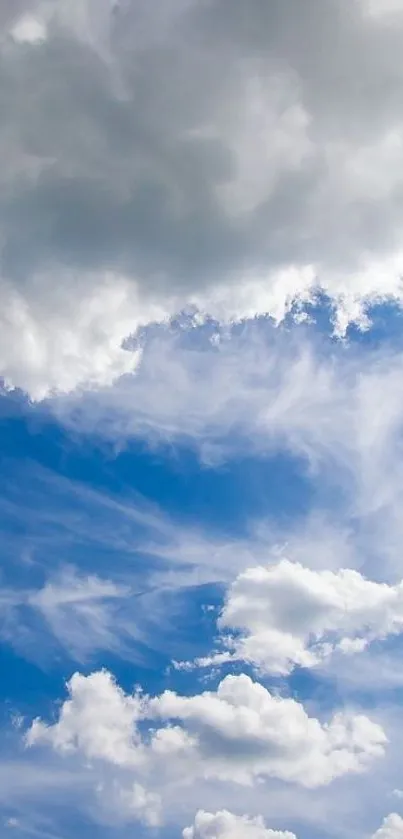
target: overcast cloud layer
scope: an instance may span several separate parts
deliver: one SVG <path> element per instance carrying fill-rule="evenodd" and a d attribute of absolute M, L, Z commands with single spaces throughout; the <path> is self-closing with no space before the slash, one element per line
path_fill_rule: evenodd
<path fill-rule="evenodd" d="M 143 0 L 17 0 L 3 3 L 0 15 L 1 194 L 0 205 L 0 242 L 2 247 L 0 370 L 8 385 L 21 387 L 37 400 L 55 389 L 70 390 L 79 384 L 107 383 L 134 366 L 138 358 L 121 350 L 122 341 L 141 326 L 192 305 L 224 321 L 267 312 L 280 319 L 294 298 L 310 296 L 319 284 L 338 306 L 338 329 L 343 331 L 351 318 L 363 322 L 362 304 L 391 294 L 400 302 L 402 265 L 403 77 L 401 54 L 403 3 L 384 0 L 288 0 L 249 0 L 174 0 L 151 5 Z"/>

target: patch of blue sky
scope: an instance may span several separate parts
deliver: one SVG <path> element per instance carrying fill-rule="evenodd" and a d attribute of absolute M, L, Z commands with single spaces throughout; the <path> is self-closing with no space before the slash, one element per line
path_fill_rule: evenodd
<path fill-rule="evenodd" d="M 201 463 L 196 452 L 183 440 L 170 445 L 151 446 L 140 440 L 131 440 L 118 452 L 96 434 L 81 436 L 60 424 L 42 408 L 25 404 L 18 405 L 18 415 L 3 415 L 1 422 L 1 471 L 3 494 L 1 509 L 3 533 L 3 559 L 9 558 L 3 569 L 4 577 L 23 587 L 29 581 L 43 582 L 49 573 L 66 564 L 75 565 L 85 573 L 112 574 L 114 581 L 125 580 L 129 568 L 132 575 L 143 573 L 139 534 L 153 526 L 153 522 L 128 515 L 131 505 L 154 505 L 180 527 L 196 527 L 211 534 L 222 534 L 234 540 L 247 538 L 251 524 L 268 518 L 283 526 L 307 515 L 311 509 L 333 501 L 327 487 L 308 473 L 302 460 L 285 452 L 237 454 L 236 447 L 229 457 L 216 463 Z M 246 329 L 270 333 L 272 328 L 265 319 Z M 193 339 L 203 344 L 205 337 L 203 329 L 192 331 Z M 315 333 L 316 326 L 295 326 L 296 331 Z M 89 495 L 74 493 L 74 483 L 91 491 Z M 374 350 L 359 338 L 359 352 Z M 325 303 L 315 316 L 328 317 L 328 307 Z M 15 568 L 10 552 L 24 562 Z M 157 543 L 166 536 L 154 531 L 153 538 Z M 103 496 L 113 501 L 103 506 Z M 13 396 L 4 396 L 1 402 L 6 403 Z"/>

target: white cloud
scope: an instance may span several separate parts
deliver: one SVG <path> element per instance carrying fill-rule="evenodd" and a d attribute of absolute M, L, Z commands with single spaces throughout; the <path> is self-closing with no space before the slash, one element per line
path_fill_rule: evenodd
<path fill-rule="evenodd" d="M 377 830 L 372 839 L 402 839 L 403 835 L 403 819 L 397 814 L 392 813 L 384 819 L 382 826 Z"/>
<path fill-rule="evenodd" d="M 19 43 L 25 43 L 33 45 L 40 43 L 46 39 L 47 31 L 45 23 L 41 20 L 31 15 L 26 15 L 19 19 L 14 25 L 11 31 L 12 38 Z"/>
<path fill-rule="evenodd" d="M 256 324 L 245 329 L 242 335 L 215 333 L 219 340 L 212 346 L 202 328 L 196 335 L 199 343 L 186 341 L 179 330 L 160 329 L 146 342 L 137 377 L 126 377 L 112 389 L 91 394 L 84 400 L 73 397 L 57 400 L 53 404 L 58 417 L 81 428 L 90 429 L 118 442 L 136 435 L 171 441 L 187 440 L 197 447 L 226 452 L 231 444 L 231 433 L 238 448 L 243 444 L 262 454 L 280 448 L 311 460 L 313 467 L 325 464 L 329 470 L 353 470 L 357 464 L 363 469 L 374 472 L 380 459 L 389 458 L 393 467 L 393 452 L 403 428 L 403 411 L 400 388 L 403 377 L 403 362 L 399 352 L 361 352 L 353 347 L 331 347 L 315 339 L 314 332 L 265 329 Z"/>
<path fill-rule="evenodd" d="M 213 814 L 202 810 L 195 815 L 194 825 L 183 830 L 183 839 L 295 839 L 295 835 L 287 831 L 277 831 L 266 828 L 263 819 L 259 817 L 237 816 L 225 810 Z"/>
<path fill-rule="evenodd" d="M 225 677 L 215 692 L 206 692 L 194 697 L 182 697 L 168 691 L 149 702 L 149 710 L 162 719 L 181 720 L 186 732 L 196 738 L 197 748 L 191 748 L 201 763 L 201 770 L 205 776 L 216 777 L 248 784 L 258 777 L 274 777 L 312 787 L 321 786 L 346 773 L 364 771 L 370 760 L 383 754 L 384 735 L 381 728 L 366 718 L 339 713 L 323 727 L 317 719 L 308 717 L 302 706 L 294 700 L 277 697 L 245 675 Z"/>
<path fill-rule="evenodd" d="M 16 463 L 12 462 L 12 479 L 3 478 L 0 513 L 11 518 L 15 525 L 12 534 L 4 538 L 3 564 L 8 567 L 29 548 L 28 564 L 21 566 L 20 586 L 11 587 L 3 586 L 0 598 L 1 637 L 23 656 L 47 666 L 64 648 L 76 662 L 88 664 L 92 655 L 107 651 L 131 661 L 144 662 L 145 651 L 151 646 L 170 657 L 193 656 L 194 650 L 190 637 L 184 654 L 184 638 L 178 639 L 178 607 L 182 613 L 183 599 L 189 597 L 189 587 L 212 583 L 230 582 L 236 572 L 267 556 L 267 546 L 238 539 L 229 534 L 214 534 L 195 523 L 184 523 L 180 518 L 171 519 L 158 507 L 136 494 L 113 495 L 67 479 L 31 464 L 24 463 L 19 479 L 24 490 L 15 496 Z M 33 566 L 45 582 L 37 588 L 33 588 L 30 573 Z M 71 562 L 67 567 L 64 561 L 66 555 Z"/>
<path fill-rule="evenodd" d="M 28 741 L 30 745 L 41 741 L 50 743 L 54 748 L 62 753 L 80 752 L 88 759 L 103 759 L 113 764 L 135 766 L 140 760 L 140 739 L 135 726 L 141 715 L 141 703 L 138 696 L 126 696 L 106 671 L 100 671 L 85 677 L 76 672 L 68 683 L 70 698 L 64 702 L 57 723 L 48 727 L 38 720 L 34 722 L 28 734 Z"/>
<path fill-rule="evenodd" d="M 379 17 L 389 19 L 392 15 L 392 20 L 395 15 L 398 16 L 402 13 L 403 9 L 402 0 L 361 0 L 364 10 L 376 18 Z"/>
<path fill-rule="evenodd" d="M 267 672 L 286 675 L 297 665 L 309 668 L 322 663 L 335 652 L 349 655 L 361 652 L 373 641 L 403 632 L 403 582 L 394 585 L 381 584 L 365 579 L 359 572 L 349 569 L 315 571 L 284 559 L 269 565 L 250 568 L 241 573 L 230 586 L 218 623 L 219 628 L 230 633 L 222 638 L 223 652 L 198 662 L 205 666 L 231 660 L 244 660 Z"/>
<path fill-rule="evenodd" d="M 17 387 L 28 392 L 32 399 L 37 400 L 57 392 L 69 392 L 79 385 L 89 388 L 109 385 L 122 375 L 134 371 L 141 355 L 138 350 L 128 351 L 122 348 L 122 342 L 141 325 L 157 318 L 161 320 L 164 314 L 161 308 L 139 306 L 134 285 L 113 277 L 106 277 L 103 282 L 98 277 L 96 281 L 83 287 L 77 281 L 75 289 L 70 280 L 67 287 L 59 286 L 49 290 L 49 282 L 31 280 L 33 299 L 28 302 L 22 293 L 9 283 L 1 283 L 0 290 L 3 304 L 1 316 L 0 363 L 6 387 Z M 10 342 L 14 344 L 13 354 L 9 353 Z"/>
<path fill-rule="evenodd" d="M 275 778 L 311 788 L 327 785 L 337 777 L 366 771 L 374 759 L 383 757 L 386 737 L 381 727 L 364 716 L 341 712 L 324 724 L 309 716 L 297 701 L 276 696 L 245 675 L 225 677 L 216 691 L 186 697 L 167 691 L 153 698 L 140 695 L 126 696 L 107 672 L 98 672 L 86 677 L 76 673 L 68 684 L 70 697 L 63 705 L 56 723 L 48 725 L 39 720 L 34 722 L 27 735 L 28 745 L 46 743 L 63 754 L 76 754 L 83 760 L 99 760 L 123 770 L 129 769 L 136 773 L 135 781 L 147 786 L 159 782 L 161 790 L 168 781 L 180 789 L 191 781 L 213 779 L 249 786 L 259 779 Z M 149 728 L 148 737 L 141 733 L 147 720 Z M 161 721 L 161 727 L 154 728 L 153 721 Z"/>
<path fill-rule="evenodd" d="M 181 330 L 156 329 L 146 346 L 136 377 L 125 377 L 112 389 L 89 394 L 82 399 L 73 396 L 51 402 L 58 419 L 77 431 L 86 430 L 100 435 L 117 445 L 132 437 L 145 438 L 153 443 L 182 443 L 195 447 L 205 464 L 215 464 L 239 453 L 268 458 L 275 452 L 294 458 L 292 465 L 307 482 L 308 496 L 311 487 L 317 494 L 306 525 L 299 528 L 299 538 L 288 520 L 285 532 L 270 518 L 264 537 L 268 549 L 291 540 L 293 550 L 285 554 L 309 567 L 359 568 L 369 578 L 394 582 L 402 578 L 401 562 L 403 483 L 402 453 L 403 431 L 403 358 L 400 352 L 386 348 L 328 345 L 307 328 L 275 330 L 257 323 L 229 336 L 210 327 L 196 332 L 191 343 Z M 219 338 L 211 345 L 210 334 Z M 262 561 L 261 544 L 258 562 Z"/>
<path fill-rule="evenodd" d="M 0 372 L 9 387 L 21 387 L 35 399 L 81 387 L 105 386 L 136 366 L 138 357 L 122 349 L 122 342 L 140 327 L 193 305 L 225 322 L 267 312 L 280 319 L 295 298 L 308 298 L 321 286 L 338 306 L 337 327 L 341 333 L 351 319 L 365 325 L 365 305 L 389 297 L 401 302 L 403 257 L 401 252 L 403 136 L 401 42 L 403 7 L 395 1 L 381 4 L 392 16 L 378 14 L 375 0 L 347 5 L 341 0 L 319 9 L 313 0 L 306 15 L 298 4 L 250 2 L 247 21 L 241 3 L 168 0 L 152 15 L 147 2 L 17 0 L 0 10 L 1 109 L 0 150 L 2 158 L 0 221 L 2 253 Z"/>

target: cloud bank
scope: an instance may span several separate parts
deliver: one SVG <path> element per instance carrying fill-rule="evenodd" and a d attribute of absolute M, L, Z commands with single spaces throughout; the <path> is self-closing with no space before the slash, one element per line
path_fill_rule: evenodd
<path fill-rule="evenodd" d="M 225 322 L 267 313 L 280 320 L 294 300 L 309 299 L 320 287 L 335 303 L 337 329 L 342 332 L 351 320 L 365 325 L 365 305 L 389 297 L 401 302 L 403 255 L 401 247 L 403 134 L 401 43 L 403 28 L 403 6 L 366 0 L 292 3 L 251 1 L 247 15 L 242 1 L 169 0 L 151 11 L 146 1 L 23 0 L 4 4 L 0 19 L 1 111 L 0 147 L 2 156 L 0 215 L 1 270 L 0 371 L 8 387 L 21 387 L 35 400 L 55 392 L 105 385 L 136 366 L 137 357 L 123 348 L 125 340 L 141 327 L 191 307 Z"/>
<path fill-rule="evenodd" d="M 366 772 L 374 761 L 383 757 L 387 739 L 382 727 L 365 716 L 344 710 L 337 713 L 325 724 L 310 716 L 296 700 L 273 695 L 264 687 L 245 675 L 229 676 L 222 680 L 216 689 L 187 697 L 168 690 L 152 698 L 139 691 L 131 695 L 124 692 L 105 670 L 86 676 L 76 673 L 68 683 L 69 697 L 62 705 L 56 723 L 47 724 L 37 719 L 26 734 L 28 746 L 47 746 L 66 757 L 91 766 L 96 786 L 103 766 L 109 770 L 109 784 L 126 794 L 134 783 L 139 809 L 154 801 L 153 818 L 147 809 L 147 819 L 159 820 L 164 797 L 208 780 L 247 787 L 273 779 L 290 782 L 308 789 L 322 788 L 341 776 Z"/>

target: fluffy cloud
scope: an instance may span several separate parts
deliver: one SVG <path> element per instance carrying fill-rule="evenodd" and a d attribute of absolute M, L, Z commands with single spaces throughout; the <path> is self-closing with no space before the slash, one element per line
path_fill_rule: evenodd
<path fill-rule="evenodd" d="M 86 760 L 96 760 L 135 774 L 135 781 L 148 786 L 157 782 L 186 786 L 191 780 L 212 779 L 249 786 L 258 779 L 275 778 L 313 788 L 328 784 L 334 779 L 349 773 L 360 773 L 366 770 L 374 759 L 383 756 L 386 738 L 382 728 L 364 716 L 339 712 L 325 725 L 309 716 L 297 701 L 276 696 L 245 675 L 226 677 L 215 691 L 187 697 L 168 691 L 153 698 L 139 694 L 125 695 L 107 672 L 99 672 L 86 677 L 76 673 L 68 684 L 70 697 L 63 705 L 56 723 L 48 725 L 39 720 L 34 722 L 26 737 L 29 744 L 46 743 L 63 754 L 75 754 Z M 145 723 L 149 725 L 148 736 L 143 732 Z M 163 723 L 155 728 L 153 721 Z"/>
<path fill-rule="evenodd" d="M 250 568 L 239 575 L 230 587 L 218 623 L 220 629 L 237 633 L 224 637 L 223 644 L 228 650 L 197 663 L 204 665 L 237 659 L 252 663 L 266 672 L 284 675 L 290 673 L 294 666 L 313 667 L 324 661 L 335 651 L 346 654 L 360 652 L 375 640 L 403 631 L 403 582 L 394 586 L 368 581 L 358 571 L 343 569 L 336 572 L 325 570 L 315 571 L 284 559 L 273 565 Z"/>
<path fill-rule="evenodd" d="M 247 816 L 237 816 L 230 812 L 224 810 L 214 814 L 201 810 L 196 815 L 193 826 L 185 828 L 182 835 L 184 839 L 295 839 L 295 835 L 289 832 L 277 831 L 266 828 L 262 817 L 251 818 Z M 390 814 L 373 836 L 372 839 L 400 839 L 403 835 L 403 820 L 398 814 Z"/>
<path fill-rule="evenodd" d="M 108 673 L 102 671 L 94 673 L 87 677 L 75 673 L 68 684 L 70 699 L 66 700 L 61 709 L 58 722 L 49 727 L 38 721 L 34 722 L 28 734 L 29 745 L 39 741 L 48 742 L 61 753 L 81 752 L 87 759 L 101 759 L 116 765 L 124 765 L 135 766 L 138 762 L 138 748 L 141 742 L 135 725 L 141 717 L 141 703 L 139 697 L 125 695 Z"/>
<path fill-rule="evenodd" d="M 197 813 L 192 827 L 188 827 L 183 830 L 183 839 L 295 839 L 295 835 L 289 832 L 276 831 L 266 828 L 262 817 L 251 818 L 247 816 L 237 816 L 225 810 L 214 814 L 203 811 Z"/>
<path fill-rule="evenodd" d="M 316 719 L 308 716 L 302 706 L 294 700 L 277 697 L 245 675 L 227 677 L 220 683 L 216 692 L 206 692 L 194 697 L 183 697 L 168 691 L 148 703 L 152 714 L 164 719 L 180 720 L 184 729 L 191 737 L 191 748 L 200 764 L 200 771 L 206 776 L 235 780 L 241 783 L 250 783 L 258 777 L 274 777 L 312 787 L 321 786 L 346 773 L 363 771 L 371 759 L 382 754 L 385 741 L 382 729 L 363 716 L 351 716 L 347 713 L 336 714 L 325 726 Z"/>
<path fill-rule="evenodd" d="M 165 318 L 190 305 L 226 321 L 268 312 L 280 319 L 294 298 L 308 298 L 320 285 L 337 304 L 339 330 L 351 319 L 364 322 L 363 304 L 389 295 L 400 301 L 403 258 L 401 247 L 403 134 L 401 44 L 403 13 L 401 4 L 310 0 L 304 11 L 298 2 L 249 3 L 247 17 L 241 0 L 231 3 L 170 0 L 151 13 L 148 2 L 98 0 L 22 0 L 4 3 L 0 15 L 1 112 L 0 147 L 2 158 L 0 224 L 2 254 L 0 370 L 8 385 L 22 387 L 36 400 L 57 390 L 106 384 L 135 366 L 136 360 L 121 344 L 142 325 Z"/>
<path fill-rule="evenodd" d="M 403 819 L 397 814 L 393 813 L 386 817 L 381 827 L 377 830 L 372 839 L 401 839 L 403 836 Z"/>
<path fill-rule="evenodd" d="M 49 289 L 49 278 L 29 282 L 32 299 L 28 301 L 22 290 L 9 283 L 0 283 L 0 294 L 3 306 L 1 318 L 0 367 L 6 387 L 17 387 L 26 391 L 36 401 L 55 392 L 69 392 L 79 384 L 88 388 L 110 384 L 125 373 L 133 372 L 140 359 L 139 349 L 128 353 L 122 346 L 124 339 L 138 328 L 158 316 L 161 321 L 165 311 L 151 307 L 139 310 L 135 286 L 115 277 L 105 277 L 84 283 L 68 281 L 66 285 L 59 276 L 60 285 Z M 12 355 L 9 348 L 12 344 L 14 348 Z"/>

